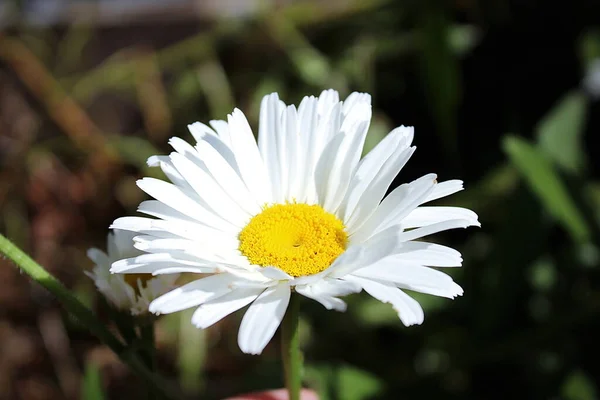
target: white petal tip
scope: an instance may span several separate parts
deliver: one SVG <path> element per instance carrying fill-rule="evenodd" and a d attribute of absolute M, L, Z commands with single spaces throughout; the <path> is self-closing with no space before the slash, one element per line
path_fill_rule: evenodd
<path fill-rule="evenodd" d="M 149 167 L 156 167 L 160 165 L 160 161 L 161 162 L 159 157 L 155 155 L 153 155 L 148 158 L 146 162 Z"/>

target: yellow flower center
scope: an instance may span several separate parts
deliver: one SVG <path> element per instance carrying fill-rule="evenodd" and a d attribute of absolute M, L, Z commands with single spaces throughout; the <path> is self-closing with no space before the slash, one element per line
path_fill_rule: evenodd
<path fill-rule="evenodd" d="M 239 249 L 243 255 L 247 257 L 252 264 L 263 266 L 274 266 L 295 277 L 316 274 L 328 268 L 338 256 L 344 252 L 347 241 L 347 236 L 342 222 L 335 216 L 327 212 L 321 206 L 293 203 L 266 206 L 261 213 L 253 217 L 248 224 L 244 227 L 239 236 L 240 245 Z"/>

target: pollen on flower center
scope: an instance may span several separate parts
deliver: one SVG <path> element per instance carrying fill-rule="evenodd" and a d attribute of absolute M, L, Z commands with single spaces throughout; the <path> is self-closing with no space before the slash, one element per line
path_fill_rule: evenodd
<path fill-rule="evenodd" d="M 321 206 L 295 203 L 269 205 L 259 214 L 253 217 L 240 233 L 239 238 L 240 244 L 239 249 L 243 255 L 247 257 L 252 264 L 263 266 L 275 266 L 295 277 L 316 274 L 328 268 L 338 256 L 344 252 L 347 241 L 347 236 L 342 222 L 335 216 L 327 212 Z"/>

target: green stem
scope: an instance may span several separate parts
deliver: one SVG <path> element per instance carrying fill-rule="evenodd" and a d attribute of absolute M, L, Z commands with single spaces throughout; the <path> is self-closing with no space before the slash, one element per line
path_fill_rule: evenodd
<path fill-rule="evenodd" d="M 177 398 L 170 393 L 162 379 L 150 371 L 136 354 L 128 350 L 126 346 L 109 331 L 103 323 L 96 318 L 92 311 L 80 302 L 64 285 L 11 242 L 7 238 L 0 234 L 0 252 L 15 263 L 20 269 L 53 294 L 67 310 L 105 344 L 119 356 L 122 361 L 130 367 L 132 371 L 145 380 L 146 384 L 154 388 L 155 392 L 166 398 L 172 399 Z"/>
<path fill-rule="evenodd" d="M 281 341 L 282 356 L 285 376 L 285 382 L 288 392 L 289 400 L 300 400 L 300 395 L 302 376 L 302 355 L 299 346 L 299 339 L 298 330 L 299 320 L 300 298 L 293 292 L 282 324 Z"/>

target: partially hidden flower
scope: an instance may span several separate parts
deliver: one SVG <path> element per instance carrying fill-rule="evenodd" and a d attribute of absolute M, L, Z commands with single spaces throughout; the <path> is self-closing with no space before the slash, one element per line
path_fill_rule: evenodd
<path fill-rule="evenodd" d="M 412 126 L 393 129 L 362 161 L 361 155 L 371 116 L 370 95 L 355 92 L 342 102 L 336 91 L 327 90 L 318 97 L 305 97 L 298 107 L 285 105 L 275 93 L 262 99 L 257 143 L 244 114 L 236 108 L 226 121 L 210 121 L 210 127 L 198 122 L 188 126 L 196 142 L 194 146 L 175 136 L 169 141 L 175 151 L 168 156 L 153 156 L 147 162 L 152 166 L 160 166 L 171 183 L 151 178 L 139 179 L 138 186 L 155 200 L 141 202 L 138 211 L 155 218 L 127 217 L 117 219 L 112 227 L 137 232 L 135 246 L 148 254 L 117 261 L 112 266 L 111 272 L 166 274 L 185 272 L 213 274 L 183 285 L 150 303 L 151 313 L 170 313 L 197 306 L 191 322 L 200 328 L 205 328 L 249 304 L 238 333 L 238 344 L 245 353 L 259 354 L 271 339 L 284 316 L 292 291 L 317 301 L 328 309 L 344 311 L 347 305 L 340 297 L 363 290 L 378 300 L 392 305 L 406 326 L 423 323 L 424 315 L 421 306 L 405 290 L 452 298 L 464 292 L 449 275 L 430 267 L 458 267 L 463 262 L 460 253 L 452 248 L 416 240 L 443 230 L 479 225 L 477 215 L 468 209 L 421 205 L 462 190 L 462 181 L 452 180 L 438 183 L 433 173 L 398 187 L 384 197 L 393 180 L 414 152 Z"/>
<path fill-rule="evenodd" d="M 85 272 L 93 281 L 98 290 L 106 297 L 115 308 L 129 312 L 133 315 L 147 314 L 151 301 L 173 289 L 178 275 L 174 274 L 155 277 L 150 274 L 132 274 L 122 275 L 110 273 L 111 264 L 117 260 L 139 256 L 142 252 L 133 247 L 133 238 L 135 234 L 127 231 L 113 230 L 107 236 L 107 253 L 95 248 L 88 249 L 88 257 L 96 264 L 91 272 Z"/>

